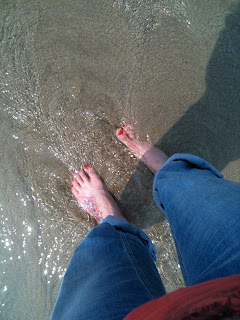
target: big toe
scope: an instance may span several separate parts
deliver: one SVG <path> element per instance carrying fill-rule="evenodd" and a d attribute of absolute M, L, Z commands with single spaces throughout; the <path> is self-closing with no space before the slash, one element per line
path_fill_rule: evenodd
<path fill-rule="evenodd" d="M 87 173 L 90 178 L 91 180 L 91 178 L 95 178 L 100 179 L 100 177 L 94 168 L 89 166 L 90 165 L 85 164 L 87 165 L 84 165 L 84 169 Z"/>
<path fill-rule="evenodd" d="M 130 140 L 130 138 L 124 130 L 120 128 L 118 128 L 116 132 L 116 135 L 119 140 L 127 146 L 130 147 L 132 145 L 133 141 L 131 138 Z"/>

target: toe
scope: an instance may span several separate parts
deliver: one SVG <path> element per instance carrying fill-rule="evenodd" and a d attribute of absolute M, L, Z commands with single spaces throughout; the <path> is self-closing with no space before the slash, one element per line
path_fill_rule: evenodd
<path fill-rule="evenodd" d="M 128 125 L 123 126 L 123 129 L 127 134 L 130 138 L 134 140 L 135 138 L 134 133 L 133 135 L 132 127 L 130 123 L 126 124 Z"/>
<path fill-rule="evenodd" d="M 99 176 L 94 168 L 93 168 L 88 165 L 86 165 L 85 170 L 90 178 L 91 179 L 93 177 L 99 177 Z"/>
<path fill-rule="evenodd" d="M 71 189 L 73 195 L 77 198 L 79 195 L 78 191 L 77 190 L 73 185 Z"/>
<path fill-rule="evenodd" d="M 116 134 L 118 139 L 127 146 L 130 147 L 131 147 L 133 143 L 133 139 L 132 141 L 131 139 L 123 129 L 117 129 Z"/>
<path fill-rule="evenodd" d="M 124 130 L 122 128 L 118 128 L 116 131 L 117 138 L 118 137 L 119 137 L 124 134 Z"/>
<path fill-rule="evenodd" d="M 74 172 L 74 179 L 71 181 L 76 181 L 80 186 L 82 182 L 83 184 L 83 180 L 80 175 L 76 172 L 75 174 Z"/>
<path fill-rule="evenodd" d="M 72 190 L 73 188 L 78 191 L 79 188 L 81 188 L 81 184 L 76 180 L 76 178 L 72 180 L 72 187 L 73 185 Z"/>
<path fill-rule="evenodd" d="M 87 174 L 84 170 L 79 169 L 78 171 L 78 175 L 79 175 L 83 182 L 89 181 L 89 178 Z"/>

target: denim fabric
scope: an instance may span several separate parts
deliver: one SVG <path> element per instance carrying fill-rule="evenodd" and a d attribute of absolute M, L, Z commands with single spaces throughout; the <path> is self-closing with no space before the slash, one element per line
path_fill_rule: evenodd
<path fill-rule="evenodd" d="M 91 230 L 77 248 L 73 255 L 64 277 L 53 313 L 51 319 L 54 320 L 96 320 L 118 320 L 122 319 L 132 310 L 146 302 L 158 298 L 166 293 L 155 264 L 156 258 L 156 252 L 154 246 L 144 232 L 132 224 L 122 219 L 109 216 L 101 222 L 101 224 Z"/>
<path fill-rule="evenodd" d="M 153 187 L 153 195 L 156 202 L 163 212 L 167 215 L 175 242 L 185 282 L 189 286 L 217 278 L 238 274 L 240 273 L 240 184 L 225 180 L 222 174 L 206 161 L 196 156 L 188 154 L 173 154 L 161 168 L 155 176 Z"/>
<path fill-rule="evenodd" d="M 167 215 L 176 245 L 183 274 L 187 285 L 192 285 L 219 277 L 223 277 L 240 273 L 240 184 L 228 181 L 216 169 L 203 159 L 189 154 L 175 154 L 165 163 L 155 176 L 153 188 L 153 194 L 156 202 L 163 212 Z M 63 280 L 51 320 L 104 320 L 121 320 L 131 311 L 142 304 L 159 297 L 166 293 L 155 265 L 156 257 L 156 251 L 149 238 L 139 228 L 124 220 L 109 216 L 100 223 L 100 225 L 92 229 L 78 247 L 73 255 Z"/>

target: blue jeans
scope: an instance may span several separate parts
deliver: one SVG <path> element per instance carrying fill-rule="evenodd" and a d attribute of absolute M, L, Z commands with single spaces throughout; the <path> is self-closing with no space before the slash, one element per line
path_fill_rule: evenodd
<path fill-rule="evenodd" d="M 220 277 L 224 277 L 240 273 L 240 184 L 225 180 L 222 174 L 206 161 L 196 156 L 188 154 L 175 154 L 168 159 L 155 176 L 153 187 L 153 195 L 156 202 L 163 212 L 167 215 L 175 242 L 183 275 L 187 286 L 196 284 Z M 129 222 L 109 215 L 101 224 L 91 230 L 77 248 L 73 255 L 63 280 L 51 319 L 56 320 L 96 320 L 119 320 L 124 318 L 127 314 L 140 305 L 157 298 L 165 294 L 165 290 L 156 267 L 156 252 L 154 246 L 144 232 Z"/>

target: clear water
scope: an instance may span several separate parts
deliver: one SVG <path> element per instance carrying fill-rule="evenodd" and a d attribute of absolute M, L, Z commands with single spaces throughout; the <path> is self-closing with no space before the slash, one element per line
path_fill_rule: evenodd
<path fill-rule="evenodd" d="M 240 1 L 152 0 L 133 1 L 61 0 L 7 0 L 1 2 L 1 128 L 1 194 L 0 271 L 1 319 L 49 319 L 58 293 L 61 281 L 73 251 L 95 223 L 79 209 L 70 191 L 72 173 L 84 163 L 89 163 L 97 169 L 111 191 L 117 198 L 124 213 L 129 220 L 142 228 L 151 238 L 158 252 L 158 267 L 167 290 L 172 291 L 184 285 L 168 223 L 165 217 L 155 204 L 151 194 L 153 175 L 130 155 L 115 137 L 115 129 L 125 121 L 131 121 L 139 138 L 147 139 L 160 146 L 170 155 L 176 152 L 189 152 L 203 157 L 209 161 L 229 179 L 240 182 L 240 90 Z"/>

